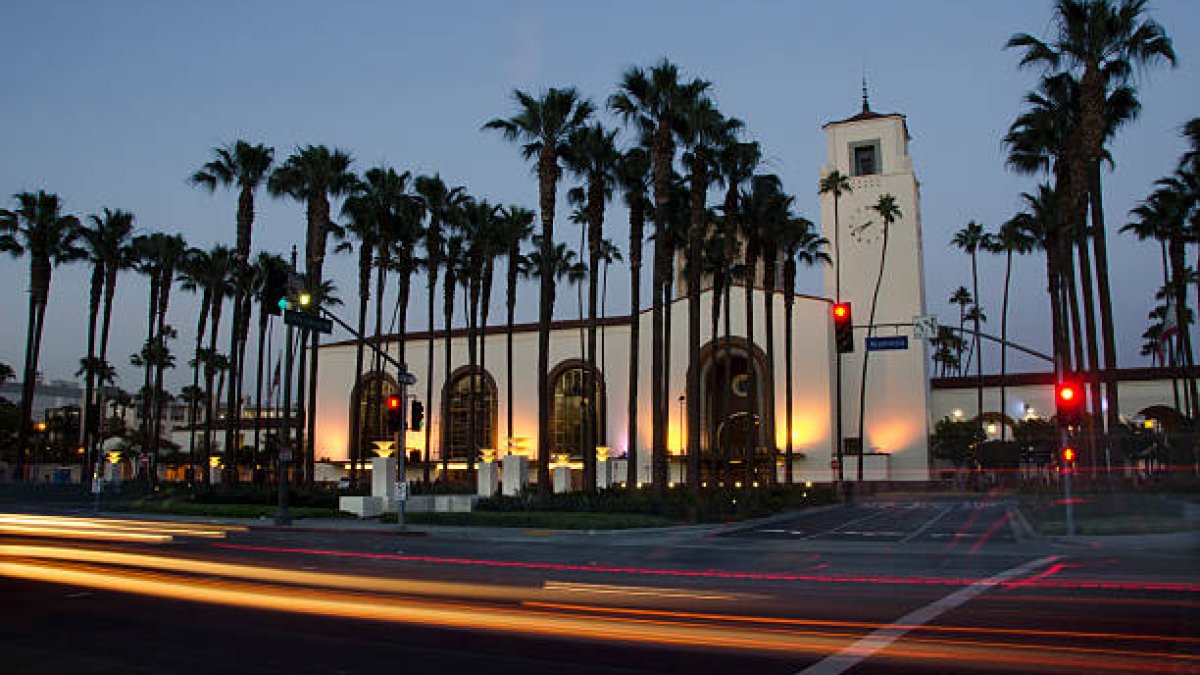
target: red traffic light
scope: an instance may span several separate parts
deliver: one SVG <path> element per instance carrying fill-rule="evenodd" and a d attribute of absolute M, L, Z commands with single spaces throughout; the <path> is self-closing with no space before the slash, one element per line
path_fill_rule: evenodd
<path fill-rule="evenodd" d="M 1074 448 L 1068 446 L 1062 449 L 1061 455 L 1064 463 L 1069 465 L 1074 463 L 1076 459 L 1076 452 Z"/>
<path fill-rule="evenodd" d="M 833 306 L 833 314 L 836 319 L 844 319 L 848 317 L 850 312 L 849 307 L 847 303 L 838 303 Z"/>
<path fill-rule="evenodd" d="M 1073 403 L 1076 398 L 1076 392 L 1073 384 L 1067 383 L 1063 383 L 1058 386 L 1057 398 L 1064 403 Z"/>
<path fill-rule="evenodd" d="M 386 403 L 388 410 L 399 410 L 401 407 L 401 398 L 398 396 L 389 396 Z"/>

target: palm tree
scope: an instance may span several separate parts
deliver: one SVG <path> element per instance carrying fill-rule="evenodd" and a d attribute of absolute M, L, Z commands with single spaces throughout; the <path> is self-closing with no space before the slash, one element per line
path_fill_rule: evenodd
<path fill-rule="evenodd" d="M 17 466 L 16 475 L 24 477 L 24 458 L 32 423 L 32 409 L 46 305 L 47 306 L 53 267 L 80 259 L 84 253 L 76 245 L 79 222 L 76 217 L 62 213 L 62 203 L 57 195 L 40 191 L 36 193 L 24 192 L 13 195 L 18 207 L 13 210 L 0 210 L 0 250 L 17 258 L 28 253 L 30 262 L 30 293 L 25 360 L 19 418 Z"/>
<path fill-rule="evenodd" d="M 652 481 L 656 490 L 665 489 L 668 478 L 667 454 L 667 378 L 664 315 L 664 291 L 669 282 L 670 253 L 667 247 L 667 232 L 674 175 L 675 140 L 683 125 L 685 110 L 711 86 L 699 78 L 682 83 L 678 67 L 665 59 L 647 70 L 633 66 L 623 74 L 616 93 L 609 100 L 609 107 L 638 133 L 644 145 L 649 145 L 654 199 L 655 245 L 653 269 L 652 344 Z"/>
<path fill-rule="evenodd" d="M 957 347 L 956 361 L 959 363 L 959 375 L 961 375 L 961 365 L 965 340 L 960 338 L 964 335 L 964 330 L 966 319 L 967 308 L 974 303 L 973 297 L 968 289 L 964 286 L 959 286 L 952 294 L 949 299 L 950 304 L 955 304 L 959 306 L 959 323 L 958 334 L 960 337 Z"/>
<path fill-rule="evenodd" d="M 482 427 L 477 415 L 478 384 L 482 381 L 477 372 L 484 372 L 485 351 L 480 318 L 486 324 L 486 307 L 490 299 L 490 262 L 499 252 L 496 240 L 496 231 L 499 209 L 485 200 L 471 199 L 465 204 L 461 214 L 460 229 L 463 239 L 466 266 L 459 280 L 463 283 L 467 305 L 466 318 L 468 326 L 469 407 L 468 422 L 468 474 L 473 481 L 475 474 L 475 465 L 481 441 L 479 431 Z"/>
<path fill-rule="evenodd" d="M 817 233 L 815 224 L 802 217 L 793 217 L 785 221 L 785 225 L 777 231 L 778 240 L 784 255 L 785 353 L 786 448 L 785 483 L 790 485 L 793 481 L 792 466 L 794 449 L 793 444 L 793 318 L 797 265 L 802 264 L 809 267 L 819 264 L 828 264 L 832 262 L 825 249 L 829 244 L 828 240 Z"/>
<path fill-rule="evenodd" d="M 701 298 L 700 293 L 702 275 L 700 263 L 709 226 L 706 204 L 707 192 L 714 178 L 716 161 L 723 149 L 737 144 L 736 135 L 744 125 L 740 120 L 723 116 L 709 98 L 696 97 L 685 109 L 681 140 L 686 149 L 684 160 L 689 169 L 689 226 L 686 239 L 688 259 L 696 263 L 688 266 L 687 281 L 688 303 L 688 346 L 689 364 L 686 387 L 688 414 L 687 427 L 688 483 L 694 490 L 700 487 L 701 398 L 700 365 Z"/>
<path fill-rule="evenodd" d="M 100 406 L 95 400 L 96 386 L 95 369 L 108 365 L 103 356 L 97 356 L 97 338 L 102 343 L 101 352 L 105 352 L 108 327 L 111 313 L 111 296 L 105 292 L 110 276 L 114 287 L 118 270 L 130 266 L 130 245 L 134 216 L 126 211 L 105 208 L 102 215 L 94 214 L 88 217 L 92 227 L 80 227 L 80 238 L 85 247 L 92 270 L 89 298 L 87 353 L 86 360 L 94 366 L 86 370 L 85 401 L 81 423 L 81 445 L 89 450 L 85 454 L 85 477 L 90 473 L 87 469 L 94 459 L 95 429 L 97 420 L 92 419 Z M 97 330 L 98 319 L 103 296 L 104 323 L 102 332 Z"/>
<path fill-rule="evenodd" d="M 355 194 L 345 200 L 341 213 L 348 219 L 347 231 L 358 243 L 358 277 L 359 305 L 354 374 L 355 385 L 351 402 L 352 424 L 350 431 L 350 460 L 351 466 L 349 476 L 351 486 L 357 486 L 357 471 L 362 450 L 361 445 L 364 419 L 360 411 L 363 395 L 361 388 L 367 314 L 377 242 L 379 235 L 378 211 L 373 208 L 372 200 L 361 194 Z M 378 270 L 384 270 L 383 261 L 379 261 Z"/>
<path fill-rule="evenodd" d="M 586 123 L 594 111 L 592 103 L 582 98 L 574 88 L 550 88 L 539 99 L 518 89 L 512 93 L 519 110 L 512 118 L 494 119 L 485 124 L 483 128 L 500 131 L 508 141 L 522 143 L 522 154 L 527 159 L 535 159 L 539 183 L 539 202 L 542 224 L 541 240 L 543 244 L 540 260 L 547 265 L 552 262 L 555 211 L 556 189 L 562 171 L 559 161 L 572 133 Z M 554 277 L 549 269 L 542 269 L 540 277 L 539 345 L 538 350 L 538 488 L 540 493 L 548 494 L 550 486 L 549 392 L 548 387 L 549 332 L 552 315 Z"/>
<path fill-rule="evenodd" d="M 434 371 L 435 295 L 438 275 L 445 245 L 442 227 L 465 198 L 464 189 L 460 186 L 449 189 L 438 174 L 433 176 L 418 176 L 414 182 L 414 186 L 423 203 L 429 219 L 424 238 L 425 262 L 427 273 L 428 309 L 428 336 L 426 402 L 432 402 L 433 396 Z M 423 479 L 427 484 L 430 480 L 430 454 L 432 425 L 427 423 L 425 427 L 425 455 L 423 463 Z"/>
<path fill-rule="evenodd" d="M 880 290 L 885 269 L 886 257 L 891 225 L 903 215 L 891 194 L 882 194 L 871 208 L 881 219 L 882 241 L 879 270 L 870 306 L 867 330 L 868 337 L 873 334 L 878 295 Z M 863 456 L 867 449 L 865 434 L 864 435 L 867 376 L 870 351 L 864 350 L 863 357 L 862 377 L 860 388 L 858 435 L 861 446 L 858 456 L 857 471 L 857 480 L 860 484 L 863 479 Z M 861 228 L 871 227 L 871 222 L 866 222 Z"/>
<path fill-rule="evenodd" d="M 1100 165 L 1106 156 L 1104 145 L 1119 124 L 1108 104 L 1111 90 L 1123 88 L 1130 82 L 1135 69 L 1148 67 L 1164 60 L 1174 66 L 1176 60 L 1171 40 L 1160 25 L 1149 18 L 1146 0 L 1057 0 L 1054 8 L 1055 30 L 1050 40 L 1044 41 L 1025 33 L 1014 35 L 1006 46 L 1023 50 L 1021 66 L 1039 66 L 1047 72 L 1065 72 L 1076 76 L 1080 84 L 1078 124 L 1074 124 L 1065 147 L 1067 181 L 1058 185 L 1063 203 L 1058 212 L 1064 224 L 1082 223 L 1087 214 L 1090 200 L 1105 367 L 1109 429 L 1116 430 L 1120 425 L 1115 371 L 1117 367 L 1102 202 Z"/>
<path fill-rule="evenodd" d="M 1139 238 L 1152 237 L 1166 242 L 1166 260 L 1170 270 L 1169 282 L 1165 284 L 1173 294 L 1169 303 L 1175 310 L 1174 325 L 1177 329 L 1180 356 L 1185 370 L 1188 415 L 1195 417 L 1198 400 L 1196 385 L 1191 373 L 1194 360 L 1190 336 L 1185 319 L 1189 310 L 1187 299 L 1188 271 L 1186 266 L 1185 249 L 1189 234 L 1186 229 L 1186 221 L 1188 214 L 1188 200 L 1186 195 L 1168 185 L 1161 185 L 1130 213 L 1137 220 L 1122 229 L 1134 232 Z"/>
<path fill-rule="evenodd" d="M 360 240 L 360 312 L 359 333 L 361 337 L 356 354 L 357 381 L 361 380 L 363 343 L 366 327 L 366 303 L 369 299 L 371 260 L 373 255 L 375 271 L 375 343 L 380 344 L 383 331 L 383 305 L 388 270 L 393 267 L 405 270 L 400 277 L 402 299 L 398 297 L 397 306 L 407 309 L 408 291 L 414 259 L 411 250 L 416 241 L 415 221 L 420 217 L 416 199 L 407 192 L 410 172 L 398 173 L 392 168 L 381 166 L 367 170 L 356 194 L 348 199 L 342 210 L 345 215 L 354 216 L 358 223 L 357 234 Z M 355 412 L 356 422 L 351 430 L 351 483 L 356 484 L 359 464 L 363 463 L 362 414 Z M 374 381 L 376 389 L 371 399 L 376 407 L 382 399 L 383 378 L 376 377 Z M 356 385 L 352 408 L 359 412 L 365 395 Z M 372 358 L 372 370 L 379 372 L 384 368 L 380 358 L 376 353 Z M 400 363 L 406 363 L 402 329 L 398 357 Z M 377 407 L 367 414 L 375 419 L 380 413 Z M 397 260 L 393 263 L 394 252 Z"/>
<path fill-rule="evenodd" d="M 977 307 L 979 300 L 979 293 L 977 263 L 977 252 L 984 240 L 984 230 L 982 226 L 974 221 L 970 221 L 963 229 L 955 233 L 950 244 L 968 253 L 971 260 L 973 295 Z M 974 325 L 973 350 L 975 355 L 977 390 L 977 418 L 982 424 L 982 389 L 983 385 L 982 376 L 982 357 L 979 319 L 977 315 Z"/>
<path fill-rule="evenodd" d="M 444 369 L 443 392 L 445 392 L 452 373 L 452 360 L 451 337 L 456 285 L 461 277 L 469 273 L 469 267 L 464 260 L 464 238 L 458 234 L 450 234 L 444 241 L 445 271 L 443 287 L 443 323 Z M 443 417 L 441 450 L 442 462 L 442 477 L 449 478 L 449 434 L 445 419 Z M 451 214 L 451 221 L 457 221 L 458 214 Z"/>
<path fill-rule="evenodd" d="M 161 437 L 161 413 L 165 400 L 163 386 L 164 370 L 174 366 L 166 342 L 170 337 L 174 337 L 174 331 L 166 322 L 172 288 L 176 280 L 176 272 L 184 263 L 188 250 L 186 243 L 182 236 L 156 232 L 149 235 L 140 236 L 134 240 L 140 257 L 139 271 L 150 278 L 150 293 L 149 324 L 147 341 L 149 357 L 144 359 L 145 370 L 145 383 L 151 395 L 146 403 L 144 420 L 145 438 L 149 444 L 147 449 L 154 467 L 157 467 Z M 157 482 L 157 468 L 149 473 L 150 482 Z"/>
<path fill-rule="evenodd" d="M 633 486 L 638 483 L 638 405 L 640 338 L 641 278 L 642 256 L 646 212 L 650 207 L 650 155 L 645 148 L 634 147 L 623 154 L 619 162 L 617 176 L 629 214 L 630 238 L 629 258 L 631 279 L 630 288 L 630 350 L 626 461 L 627 467 L 626 485 Z"/>
<path fill-rule="evenodd" d="M 615 142 L 618 131 L 608 129 L 599 122 L 574 130 L 564 150 L 563 158 L 566 168 L 583 180 L 584 184 L 570 193 L 583 206 L 586 223 L 588 247 L 588 305 L 586 358 L 588 366 L 584 379 L 586 391 L 593 391 L 596 384 L 593 380 L 597 371 L 597 309 L 604 210 L 615 186 L 617 167 L 621 156 Z M 583 478 L 585 490 L 592 491 L 596 490 L 596 438 L 589 436 L 584 440 L 583 457 Z M 597 403 L 594 396 L 588 396 L 586 418 L 593 421 L 597 419 Z M 592 425 L 585 425 L 585 429 L 590 429 Z"/>
<path fill-rule="evenodd" d="M 357 179 L 351 171 L 352 157 L 341 150 L 309 145 L 298 149 L 270 175 L 267 188 L 275 196 L 287 196 L 306 204 L 306 220 L 305 276 L 312 287 L 319 288 L 324 281 L 322 272 L 328 237 L 336 228 L 330 217 L 330 199 L 348 195 L 357 184 Z M 313 331 L 311 337 L 312 364 L 309 374 L 309 391 L 315 394 L 310 397 L 307 415 L 308 428 L 306 438 L 308 445 L 303 447 L 306 480 L 311 483 L 313 476 L 313 432 L 315 428 L 319 333 Z M 304 368 L 302 351 L 300 370 L 303 377 Z"/>
<path fill-rule="evenodd" d="M 261 442 L 264 366 L 268 361 L 269 349 L 266 344 L 270 329 L 270 316 L 279 313 L 279 309 L 271 304 L 276 298 L 267 297 L 267 282 L 271 277 L 286 274 L 288 269 L 287 263 L 281 256 L 261 251 L 253 262 L 252 273 L 254 294 L 259 303 L 258 343 L 257 348 L 255 392 L 254 447 L 256 452 L 261 452 L 263 448 Z"/>
<path fill-rule="evenodd" d="M 192 387 L 199 388 L 198 375 L 200 365 L 204 366 L 204 390 L 209 394 L 205 401 L 203 445 L 204 449 L 204 460 L 201 465 L 201 471 L 209 465 L 213 445 L 212 426 L 215 417 L 214 360 L 217 355 L 217 341 L 224 301 L 232 292 L 231 274 L 235 264 L 235 252 L 227 246 L 216 245 L 207 251 L 193 249 L 184 271 L 184 289 L 200 290 L 202 294 L 201 315 L 198 320 Z M 206 318 L 211 318 L 207 349 L 201 346 L 204 337 Z M 194 432 L 190 441 L 194 453 Z M 191 417 L 195 425 L 195 411 Z"/>
<path fill-rule="evenodd" d="M 852 188 L 849 177 L 835 169 L 820 179 L 818 191 L 822 195 L 828 194 L 832 196 L 834 208 L 834 230 L 835 236 L 834 241 L 833 256 L 835 272 L 835 301 L 841 302 L 840 287 L 840 241 L 839 202 L 842 195 L 852 192 Z"/>
<path fill-rule="evenodd" d="M 506 391 L 507 437 L 511 445 L 513 436 L 513 328 L 515 320 L 517 282 L 520 276 L 527 276 L 528 266 L 525 256 L 521 252 L 522 247 L 532 234 L 535 215 L 533 211 L 512 204 L 504 212 L 500 220 L 499 242 L 503 242 L 503 251 L 506 256 Z"/>
<path fill-rule="evenodd" d="M 1035 241 L 1024 222 L 1029 214 L 1019 214 L 1014 218 L 1002 225 L 996 234 L 986 234 L 981 246 L 986 252 L 1005 255 L 1005 279 L 1002 305 L 1001 328 L 1000 411 L 1007 416 L 1006 384 L 1005 380 L 1007 372 L 1007 337 L 1009 297 L 1012 270 L 1013 254 L 1024 255 L 1034 250 Z M 1000 440 L 1004 442 L 1007 425 L 1002 423 Z"/>
<path fill-rule="evenodd" d="M 746 289 L 746 333 L 753 342 L 754 329 L 753 288 L 757 275 L 759 260 L 765 258 L 765 242 L 771 235 L 772 228 L 778 223 L 786 221 L 793 198 L 784 193 L 779 178 L 771 174 L 753 176 L 750 190 L 742 195 L 739 209 L 741 216 L 741 232 L 746 248 L 744 265 L 747 278 Z M 773 418 L 766 402 L 759 400 L 760 389 L 766 389 L 765 382 L 763 387 L 755 386 L 751 388 L 755 409 L 763 412 L 764 424 L 757 426 L 759 435 L 754 445 L 760 445 L 763 427 L 773 428 Z M 773 365 L 763 376 L 773 375 Z M 773 337 L 769 339 L 773 352 Z"/>
<path fill-rule="evenodd" d="M 248 275 L 254 214 L 255 193 L 266 179 L 274 158 L 274 149 L 261 144 L 253 145 L 243 140 L 238 140 L 226 146 L 212 149 L 213 158 L 191 176 L 188 182 L 212 192 L 219 186 L 235 187 L 239 190 L 236 220 L 236 235 L 235 262 L 237 275 L 242 279 Z M 230 332 L 230 385 L 227 406 L 226 445 L 232 452 L 240 435 L 240 397 L 244 366 L 242 356 L 248 333 L 250 288 L 239 283 L 233 302 L 233 328 Z M 236 480 L 237 472 L 233 471 L 230 477 Z"/>

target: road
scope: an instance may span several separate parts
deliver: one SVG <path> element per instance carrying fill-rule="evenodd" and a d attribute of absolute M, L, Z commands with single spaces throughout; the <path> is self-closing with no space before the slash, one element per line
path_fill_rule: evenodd
<path fill-rule="evenodd" d="M 1004 500 L 874 502 L 805 512 L 734 528 L 694 528 L 603 534 L 427 528 L 425 537 L 384 532 L 215 528 L 176 524 L 4 519 L 0 515 L 0 590 L 4 672 L 355 673 L 387 668 L 408 672 L 730 673 L 1061 672 L 1200 672 L 1199 577 L 1192 553 L 1121 551 L 1028 538 Z"/>

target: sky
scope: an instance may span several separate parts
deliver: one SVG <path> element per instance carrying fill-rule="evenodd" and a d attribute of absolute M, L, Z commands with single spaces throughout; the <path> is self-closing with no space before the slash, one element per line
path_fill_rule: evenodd
<path fill-rule="evenodd" d="M 948 245 L 953 234 L 973 219 L 993 231 L 1020 208 L 1020 192 L 1034 190 L 1037 181 L 1005 171 L 1002 138 L 1038 73 L 1018 68 L 1018 54 L 1002 47 L 1018 31 L 1047 37 L 1052 28 L 1049 2 L 945 0 L 822 2 L 695 0 L 580 2 L 545 1 L 343 2 L 306 1 L 111 2 L 8 0 L 0 4 L 0 92 L 0 205 L 13 207 L 12 194 L 43 189 L 60 195 L 68 212 L 82 216 L 110 207 L 134 212 L 139 230 L 180 233 L 196 248 L 234 241 L 235 193 L 199 191 L 185 179 L 211 157 L 212 148 L 240 139 L 273 146 L 280 162 L 299 145 L 324 144 L 349 151 L 359 172 L 383 164 L 420 174 L 438 173 L 479 198 L 537 208 L 537 184 L 517 147 L 480 128 L 487 120 L 513 114 L 512 91 L 571 86 L 602 104 L 627 68 L 669 58 L 690 75 L 711 81 L 718 108 L 745 121 L 749 137 L 763 144 L 766 171 L 778 174 L 804 216 L 819 221 L 816 183 L 826 154 L 822 124 L 857 113 L 865 71 L 873 110 L 906 114 L 921 197 L 927 305 L 945 323 L 957 323 L 957 309 L 946 301 L 956 287 L 970 284 L 970 259 Z M 1149 365 L 1138 353 L 1160 275 L 1157 248 L 1116 232 L 1156 179 L 1170 172 L 1183 149 L 1179 127 L 1200 112 L 1200 49 L 1194 27 L 1200 24 L 1200 4 L 1190 0 L 1151 0 L 1151 13 L 1173 39 L 1180 65 L 1141 73 L 1136 80 L 1144 111 L 1110 147 L 1116 164 L 1105 174 L 1105 197 L 1120 366 Z M 39 367 L 48 379 L 72 378 L 86 349 L 87 266 L 73 265 L 55 270 Z M 1016 342 L 1049 352 L 1048 306 L 1043 259 L 1031 255 L 1015 262 L 1010 336 Z M 134 273 L 121 276 L 110 349 L 121 387 L 134 390 L 140 381 L 127 359 L 145 339 L 147 284 Z M 29 277 L 27 259 L 0 259 L 0 360 L 20 372 L 24 356 Z M 304 242 L 304 206 L 263 194 L 258 199 L 253 248 L 283 253 Z M 176 289 L 168 319 L 178 330 L 179 365 L 167 380 L 172 389 L 185 383 L 199 299 Z M 999 255 L 980 259 L 981 299 L 992 333 L 998 333 L 1004 267 Z M 356 295 L 353 257 L 331 255 L 325 267 L 349 305 Z M 627 273 L 621 266 L 610 272 L 609 314 L 628 312 Z M 617 203 L 607 210 L 607 235 L 626 248 L 625 212 Z M 424 285 L 416 283 L 409 330 L 424 329 Z M 536 320 L 536 293 L 523 287 L 517 319 Z M 558 216 L 560 238 L 579 241 L 564 206 Z M 798 291 L 820 294 L 820 276 L 802 273 Z M 556 309 L 561 318 L 576 315 L 572 292 Z M 1016 357 L 1010 370 L 1033 370 L 1039 364 Z M 985 351 L 985 368 L 993 369 L 999 358 Z M 492 317 L 503 316 L 498 291 Z"/>

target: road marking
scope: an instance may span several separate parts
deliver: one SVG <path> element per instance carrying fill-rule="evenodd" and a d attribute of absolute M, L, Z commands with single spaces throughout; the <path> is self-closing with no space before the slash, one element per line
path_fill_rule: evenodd
<path fill-rule="evenodd" d="M 901 543 L 909 542 L 925 532 L 940 519 L 952 511 L 953 507 L 949 506 L 944 508 L 941 512 L 936 515 L 911 534 L 901 540 Z"/>
<path fill-rule="evenodd" d="M 813 539 L 819 536 L 833 534 L 837 533 L 847 527 L 861 523 L 872 519 L 882 517 L 888 513 L 883 510 L 878 510 L 860 518 L 846 522 L 833 529 L 815 533 L 804 538 L 807 539 Z"/>
<path fill-rule="evenodd" d="M 886 648 L 908 632 L 933 620 L 942 614 L 964 604 L 990 588 L 1055 562 L 1060 557 L 1051 555 L 1025 563 L 963 588 L 904 616 L 887 626 L 876 630 L 840 651 L 801 671 L 796 675 L 839 675 Z"/>

